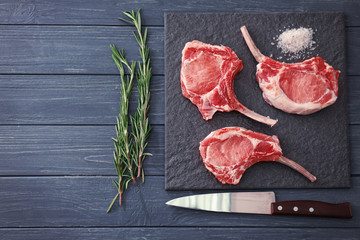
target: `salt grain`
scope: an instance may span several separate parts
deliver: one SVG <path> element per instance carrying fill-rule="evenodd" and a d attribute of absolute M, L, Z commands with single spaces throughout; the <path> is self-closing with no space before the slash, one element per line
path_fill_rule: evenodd
<path fill-rule="evenodd" d="M 278 36 L 277 41 L 277 47 L 280 48 L 283 53 L 289 53 L 296 54 L 308 48 L 311 48 L 315 42 L 312 37 L 312 36 L 314 32 L 311 28 L 307 28 L 301 27 L 300 28 L 294 29 L 288 29 L 283 32 Z"/>

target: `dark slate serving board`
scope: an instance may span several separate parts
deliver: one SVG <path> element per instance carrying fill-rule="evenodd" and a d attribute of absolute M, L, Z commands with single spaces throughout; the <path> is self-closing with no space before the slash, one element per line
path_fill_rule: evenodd
<path fill-rule="evenodd" d="M 217 189 L 291 188 L 327 188 L 350 187 L 350 158 L 349 154 L 347 101 L 345 81 L 346 72 L 345 57 L 345 21 L 343 13 L 280 13 L 272 14 L 208 13 L 166 13 L 165 18 L 165 47 L 166 101 L 165 137 L 166 143 L 165 186 L 166 190 Z M 245 43 L 240 31 L 241 25 L 246 25 L 252 37 L 259 48 L 266 56 L 272 55 L 276 59 L 282 56 L 280 51 L 272 43 L 274 37 L 279 34 L 279 30 L 289 26 L 294 27 L 310 27 L 317 31 L 313 35 L 317 47 L 313 52 L 313 56 L 317 55 L 323 58 L 336 69 L 341 71 L 339 79 L 339 97 L 335 104 L 314 114 L 306 116 L 301 116 L 285 113 L 268 105 L 262 98 L 262 93 L 255 79 L 256 63 Z M 243 63 L 244 67 L 234 80 L 234 87 L 237 97 L 244 105 L 258 113 L 280 120 L 273 128 L 254 121 L 237 112 L 223 113 L 218 111 L 211 120 L 205 121 L 195 105 L 182 96 L 180 82 L 181 52 L 186 42 L 194 40 L 199 40 L 207 43 L 227 46 L 234 50 Z M 318 180 L 312 183 L 295 171 L 278 163 L 261 162 L 254 165 L 247 170 L 239 184 L 235 186 L 223 186 L 203 165 L 199 151 L 199 142 L 212 131 L 226 126 L 240 126 L 255 131 L 279 137 L 284 156 L 294 160 L 306 168 L 316 176 Z"/>

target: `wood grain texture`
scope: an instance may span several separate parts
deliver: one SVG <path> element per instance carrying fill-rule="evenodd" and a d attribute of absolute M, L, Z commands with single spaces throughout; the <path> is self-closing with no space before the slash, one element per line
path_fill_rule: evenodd
<path fill-rule="evenodd" d="M 111 183 L 112 177 L 76 177 L 0 177 L 0 216 L 0 226 L 5 227 L 74 227 L 85 226 L 90 227 L 115 226 L 156 226 L 160 227 L 175 226 L 192 227 L 209 226 L 235 227 L 239 226 L 268 227 L 321 227 L 352 228 L 360 226 L 360 204 L 358 200 L 360 196 L 360 177 L 352 177 L 352 189 L 327 189 L 307 190 L 303 189 L 291 190 L 276 190 L 277 201 L 292 200 L 302 200 L 306 199 L 336 203 L 348 201 L 352 204 L 353 219 L 340 219 L 305 217 L 218 213 L 178 208 L 165 205 L 166 201 L 177 197 L 202 193 L 203 191 L 168 192 L 164 190 L 164 178 L 159 176 L 148 176 L 144 184 L 133 185 L 125 192 L 123 205 L 120 209 L 117 204 L 110 214 L 106 214 L 106 210 L 115 193 L 115 189 Z"/>
<path fill-rule="evenodd" d="M 273 240 L 284 239 L 284 235 L 289 240 L 307 239 L 308 240 L 357 239 L 360 234 L 360 229 L 341 229 L 319 228 L 278 228 L 274 229 L 268 228 L 236 228 L 232 227 L 226 228 L 213 227 L 209 228 L 199 227 L 178 227 L 174 228 L 168 227 L 158 227 L 144 228 L 134 227 L 130 228 L 122 227 L 114 228 L 36 228 L 16 229 L 8 228 L 0 229 L 0 239 L 23 240 L 25 235 L 27 240 L 37 240 L 53 238 L 58 240 L 73 239 L 75 236 L 77 240 L 120 239 L 129 239 L 140 240 L 155 239 L 160 240 L 179 239 L 178 235 L 183 239 L 232 240 L 249 240 L 264 239 Z"/>
<path fill-rule="evenodd" d="M 116 175 L 113 163 L 113 144 L 111 137 L 115 135 L 115 130 L 113 126 L 0 126 L 0 175 Z M 164 126 L 153 126 L 150 136 L 147 151 L 154 155 L 146 158 L 144 167 L 146 175 L 164 175 Z"/>
<path fill-rule="evenodd" d="M 119 114 L 120 102 L 120 77 L 116 75 L 78 75 L 0 75 L 0 125 L 3 124 L 115 124 L 115 117 Z M 149 114 L 150 124 L 164 124 L 164 76 L 153 76 L 150 85 L 151 97 Z M 138 94 L 135 86 L 130 101 L 130 112 L 132 113 L 136 110 Z"/>
<path fill-rule="evenodd" d="M 113 144 L 111 138 L 114 135 L 115 131 L 113 126 L 0 126 L 0 176 L 33 175 L 115 175 L 112 161 L 113 157 Z M 165 130 L 163 125 L 158 126 L 153 126 L 150 136 L 148 150 L 154 156 L 146 158 L 145 165 L 146 175 L 164 175 L 164 164 L 165 160 L 164 151 L 164 142 Z M 350 132 L 351 154 L 351 173 L 354 175 L 360 175 L 360 144 L 360 125 L 350 125 Z"/>
<path fill-rule="evenodd" d="M 226 1 L 226 4 L 220 4 L 216 1 L 201 0 L 191 1 L 182 0 L 178 1 L 144 0 L 139 2 L 130 0 L 104 0 L 100 1 L 94 0 L 79 0 L 75 1 L 67 0 L 62 1 L 40 0 L 25 1 L 17 0 L 3 0 L 0 6 L 1 19 L 0 24 L 74 24 L 85 25 L 89 24 L 114 25 L 120 24 L 117 18 L 121 15 L 121 11 L 143 9 L 144 24 L 155 25 L 163 25 L 163 14 L 165 11 L 206 12 L 303 12 L 338 11 L 345 12 L 348 16 L 347 25 L 354 26 L 360 25 L 359 4 L 358 0 L 350 0 L 343 2 L 336 0 L 304 1 L 294 1 L 279 0 L 270 2 L 265 0 L 238 1 L 234 0 Z"/>
<path fill-rule="evenodd" d="M 360 97 L 360 79 L 359 77 L 351 76 L 347 76 L 347 81 L 348 81 L 346 85 L 347 86 L 347 90 L 348 100 L 347 98 L 348 108 L 349 120 L 351 124 L 360 124 L 360 111 L 359 113 L 360 105 L 360 101 L 354 100 L 357 99 L 359 95 Z"/>
<path fill-rule="evenodd" d="M 347 74 L 350 75 L 359 75 L 359 71 L 357 71 L 358 67 L 358 63 L 360 62 L 360 58 L 354 57 L 360 55 L 360 47 L 355 46 L 359 46 L 360 36 L 360 28 L 347 28 L 346 31 L 347 50 L 346 55 L 347 53 Z"/>
<path fill-rule="evenodd" d="M 2 56 L 0 59 L 0 73 L 19 73 L 34 74 L 38 73 L 61 74 L 118 74 L 118 70 L 111 57 L 110 44 L 114 44 L 120 49 L 125 49 L 126 56 L 129 56 L 129 60 L 140 60 L 140 56 L 137 43 L 132 33 L 134 27 L 100 26 L 28 26 L 0 25 L 0 51 Z M 148 42 L 150 49 L 150 54 L 154 74 L 163 74 L 163 28 L 157 27 L 150 27 L 148 33 Z"/>
<path fill-rule="evenodd" d="M 0 59 L 0 74 L 20 74 L 24 73 L 29 74 L 118 74 L 118 71 L 111 58 L 110 44 L 115 44 L 120 48 L 125 48 L 127 56 L 139 56 L 138 52 L 138 48 L 132 34 L 133 28 L 129 27 L 105 26 L 58 26 L 0 25 L 0 43 L 0 51 L 2 55 Z M 149 38 L 150 56 L 152 60 L 153 74 L 164 74 L 164 36 L 163 27 L 149 27 Z M 348 48 L 349 49 L 347 58 L 348 66 L 347 74 L 352 75 L 360 75 L 360 69 L 356 66 L 360 59 L 360 47 L 357 43 L 360 39 L 360 28 L 348 28 L 347 34 Z M 134 60 L 140 60 L 138 57 Z"/>

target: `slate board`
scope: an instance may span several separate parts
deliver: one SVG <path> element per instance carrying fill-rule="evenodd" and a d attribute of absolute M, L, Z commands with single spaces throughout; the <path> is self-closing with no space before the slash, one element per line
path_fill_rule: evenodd
<path fill-rule="evenodd" d="M 166 86 L 165 145 L 165 190 L 227 189 L 284 188 L 327 188 L 350 187 L 350 166 L 346 86 L 345 43 L 345 18 L 343 13 L 286 13 L 264 14 L 218 13 L 165 13 L 165 70 Z M 314 114 L 306 116 L 301 116 L 285 113 L 268 105 L 262 98 L 262 93 L 256 81 L 255 75 L 257 63 L 246 46 L 240 31 L 241 25 L 246 25 L 254 41 L 263 54 L 271 56 L 276 59 L 282 56 L 281 52 L 271 43 L 280 30 L 290 26 L 294 28 L 301 27 L 310 27 L 317 31 L 313 35 L 318 47 L 312 52 L 314 56 L 320 56 L 336 69 L 341 71 L 339 79 L 339 97 L 335 104 Z M 258 113 L 280 120 L 273 128 L 254 121 L 237 112 L 217 112 L 211 120 L 205 122 L 196 106 L 182 95 L 180 84 L 181 52 L 186 42 L 196 40 L 211 44 L 228 46 L 235 51 L 239 58 L 243 60 L 244 69 L 236 76 L 234 83 L 235 92 L 241 103 Z M 199 151 L 199 142 L 207 136 L 211 131 L 228 126 L 240 126 L 255 131 L 279 137 L 284 156 L 296 161 L 315 175 L 318 180 L 312 183 L 295 171 L 278 163 L 261 162 L 254 165 L 247 170 L 238 185 L 222 185 L 204 166 Z M 296 61 L 302 61 L 309 57 L 305 57 Z"/>

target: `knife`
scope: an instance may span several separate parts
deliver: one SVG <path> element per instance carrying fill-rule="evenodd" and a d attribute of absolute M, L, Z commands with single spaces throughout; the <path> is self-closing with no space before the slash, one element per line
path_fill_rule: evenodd
<path fill-rule="evenodd" d="M 275 202 L 275 192 L 232 192 L 230 193 L 218 193 L 194 195 L 177 198 L 166 202 L 167 205 L 186 208 L 209 211 L 239 213 L 261 214 L 282 215 L 300 215 L 305 216 L 328 217 L 352 218 L 350 203 L 349 202 L 334 204 L 325 202 L 306 200 L 287 201 Z"/>

